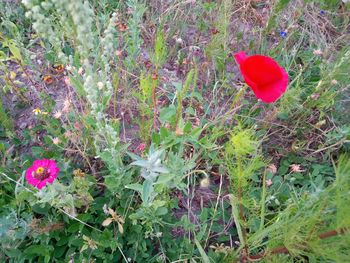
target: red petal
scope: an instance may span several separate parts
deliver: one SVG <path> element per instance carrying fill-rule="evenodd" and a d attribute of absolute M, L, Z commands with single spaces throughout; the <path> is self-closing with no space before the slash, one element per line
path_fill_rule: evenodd
<path fill-rule="evenodd" d="M 284 69 L 282 68 L 281 67 L 282 78 L 279 80 L 273 83 L 271 83 L 265 86 L 260 86 L 256 89 L 252 88 L 257 98 L 261 99 L 263 102 L 268 103 L 272 103 L 274 102 L 282 96 L 286 90 L 288 85 L 288 76 Z"/>
<path fill-rule="evenodd" d="M 237 63 L 240 65 L 247 59 L 246 56 L 245 52 L 243 51 L 241 51 L 233 55 Z"/>
<path fill-rule="evenodd" d="M 271 58 L 264 56 L 258 55 L 254 55 L 256 56 L 251 56 L 246 59 L 242 65 L 241 63 L 241 69 L 243 76 L 248 78 L 258 86 L 264 86 L 282 79 L 282 75 L 279 64 Z"/>

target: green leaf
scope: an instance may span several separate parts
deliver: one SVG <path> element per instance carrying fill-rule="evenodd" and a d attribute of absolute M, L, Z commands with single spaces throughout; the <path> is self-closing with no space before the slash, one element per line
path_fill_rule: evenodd
<path fill-rule="evenodd" d="M 174 105 L 171 105 L 165 108 L 162 108 L 160 111 L 160 115 L 159 117 L 160 121 L 164 123 L 167 122 L 171 124 L 173 124 L 175 122 L 176 116 L 176 109 Z"/>
<path fill-rule="evenodd" d="M 198 249 L 204 263 L 210 263 L 210 259 L 209 258 L 205 252 L 203 248 L 200 244 L 196 238 L 194 239 L 195 241 L 195 243 Z"/>
<path fill-rule="evenodd" d="M 143 186 L 140 184 L 136 183 L 134 184 L 130 184 L 125 186 L 125 188 L 137 191 L 137 192 L 142 193 L 143 189 Z"/>
<path fill-rule="evenodd" d="M 143 184 L 143 188 L 141 194 L 141 198 L 146 205 L 150 202 L 149 201 L 151 194 L 153 191 L 153 183 L 149 180 L 145 180 Z"/>
<path fill-rule="evenodd" d="M 32 245 L 24 250 L 24 253 L 28 255 L 45 256 L 50 255 L 50 250 L 47 248 L 52 248 L 51 246 L 43 245 Z"/>
<path fill-rule="evenodd" d="M 20 50 L 17 46 L 16 42 L 14 40 L 10 40 L 8 43 L 8 46 L 14 58 L 18 60 L 18 61 L 22 63 L 23 62 L 23 58 L 22 58 Z"/>

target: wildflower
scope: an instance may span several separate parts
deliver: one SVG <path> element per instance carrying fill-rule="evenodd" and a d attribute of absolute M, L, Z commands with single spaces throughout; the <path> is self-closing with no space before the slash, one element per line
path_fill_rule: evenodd
<path fill-rule="evenodd" d="M 81 131 L 83 127 L 82 126 L 79 122 L 76 122 L 75 121 L 74 126 L 75 129 L 80 131 L 80 129 Z"/>
<path fill-rule="evenodd" d="M 183 130 L 181 128 L 177 127 L 175 131 L 175 134 L 178 136 L 180 136 L 184 134 Z"/>
<path fill-rule="evenodd" d="M 68 76 L 65 76 L 64 79 L 65 84 L 68 86 L 72 85 L 71 84 L 70 79 Z"/>
<path fill-rule="evenodd" d="M 57 145 L 61 142 L 59 138 L 56 137 L 52 139 L 53 144 Z"/>
<path fill-rule="evenodd" d="M 290 164 L 291 172 L 303 172 L 306 171 L 300 168 L 302 167 L 298 164 L 292 164 L 291 166 Z"/>
<path fill-rule="evenodd" d="M 98 89 L 101 90 L 103 89 L 104 85 L 102 82 L 98 82 L 97 85 Z"/>
<path fill-rule="evenodd" d="M 314 50 L 313 53 L 315 55 L 321 56 L 323 53 L 320 49 L 316 49 L 318 50 Z"/>
<path fill-rule="evenodd" d="M 137 148 L 137 151 L 141 152 L 145 152 L 144 151 L 146 147 L 146 144 L 145 143 L 141 143 L 137 146 L 136 150 Z"/>
<path fill-rule="evenodd" d="M 158 76 L 157 72 L 153 72 L 151 76 L 151 77 L 153 80 L 157 80 L 158 78 Z"/>
<path fill-rule="evenodd" d="M 38 115 L 42 113 L 43 112 L 39 109 L 41 108 L 35 108 L 35 110 L 34 108 L 32 112 L 36 115 Z"/>
<path fill-rule="evenodd" d="M 203 178 L 200 182 L 200 186 L 201 188 L 205 188 L 209 187 L 210 183 L 210 181 L 208 177 Z"/>
<path fill-rule="evenodd" d="M 270 164 L 267 169 L 267 171 L 271 173 L 271 174 L 275 174 L 277 172 L 277 168 L 274 164 Z"/>
<path fill-rule="evenodd" d="M 54 116 L 54 118 L 58 119 L 62 116 L 62 112 L 60 111 L 56 111 L 53 116 Z"/>
<path fill-rule="evenodd" d="M 116 50 L 115 53 L 115 55 L 119 57 L 122 56 L 123 52 L 122 50 Z"/>
<path fill-rule="evenodd" d="M 43 81 L 48 85 L 52 84 L 53 83 L 53 79 L 51 75 L 44 75 L 43 77 Z"/>
<path fill-rule="evenodd" d="M 57 74 L 60 74 L 64 72 L 64 65 L 60 64 L 53 66 L 54 69 Z"/>
<path fill-rule="evenodd" d="M 323 10 L 320 10 L 320 15 L 325 15 L 327 13 Z"/>
<path fill-rule="evenodd" d="M 39 189 L 39 190 L 43 188 L 47 183 L 52 184 L 55 179 L 56 179 L 58 174 L 60 170 L 57 166 L 55 161 L 53 160 L 44 159 L 40 160 L 35 160 L 32 166 L 27 169 L 26 174 L 26 179 L 28 183 L 34 186 Z"/>
<path fill-rule="evenodd" d="M 36 115 L 46 115 L 49 113 L 47 112 L 41 111 L 41 109 L 39 108 L 35 108 L 35 110 L 34 108 L 32 112 Z"/>
<path fill-rule="evenodd" d="M 71 103 L 69 99 L 65 99 L 64 103 L 63 104 L 62 112 L 68 113 L 70 108 Z"/>
<path fill-rule="evenodd" d="M 78 74 L 81 75 L 83 74 L 84 70 L 81 66 L 78 70 Z"/>
<path fill-rule="evenodd" d="M 337 85 L 338 83 L 338 81 L 334 79 L 332 80 L 331 81 L 332 86 L 333 85 Z"/>
<path fill-rule="evenodd" d="M 286 38 L 287 36 L 287 32 L 282 30 L 279 32 L 280 37 L 282 38 Z"/>
<path fill-rule="evenodd" d="M 311 94 L 310 98 L 314 100 L 317 100 L 320 96 L 320 94 L 318 93 L 315 93 Z"/>
<path fill-rule="evenodd" d="M 176 41 L 177 44 L 182 45 L 183 43 L 183 39 L 181 38 L 177 38 Z"/>
<path fill-rule="evenodd" d="M 268 187 L 272 185 L 273 183 L 271 179 L 267 179 L 269 180 L 266 180 L 266 186 L 268 186 Z"/>
<path fill-rule="evenodd" d="M 66 67 L 67 71 L 72 71 L 73 69 L 73 67 L 71 65 L 67 65 Z"/>
<path fill-rule="evenodd" d="M 287 88 L 288 84 L 288 75 L 285 70 L 276 61 L 269 57 L 261 55 L 255 55 L 247 57 L 245 53 L 242 51 L 234 55 L 236 60 L 240 67 L 241 72 L 247 85 L 252 89 L 258 99 L 260 99 L 266 103 L 273 103 L 282 96 L 285 92 Z"/>
<path fill-rule="evenodd" d="M 85 175 L 85 174 L 81 169 L 77 169 L 73 171 L 73 175 L 77 177 L 84 177 Z"/>
<path fill-rule="evenodd" d="M 128 28 L 128 26 L 124 23 L 118 23 L 118 25 L 117 26 L 119 31 L 121 32 L 125 32 Z"/>

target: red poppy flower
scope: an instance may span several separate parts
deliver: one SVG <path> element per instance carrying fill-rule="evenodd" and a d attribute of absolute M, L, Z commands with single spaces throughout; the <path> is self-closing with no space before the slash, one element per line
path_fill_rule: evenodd
<path fill-rule="evenodd" d="M 261 99 L 264 103 L 272 103 L 281 97 L 286 90 L 288 85 L 288 75 L 286 72 L 276 61 L 269 57 L 261 55 L 246 56 L 245 52 L 242 51 L 234 55 L 234 59 L 235 58 L 240 67 L 241 72 L 247 85 L 252 89 L 255 94 L 257 98 Z"/>

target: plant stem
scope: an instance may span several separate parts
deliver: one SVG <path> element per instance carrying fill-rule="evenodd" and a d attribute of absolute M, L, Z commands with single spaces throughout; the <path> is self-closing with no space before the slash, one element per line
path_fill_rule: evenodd
<path fill-rule="evenodd" d="M 157 108 L 156 91 L 156 79 L 153 79 L 152 82 L 152 93 L 153 109 L 153 126 L 154 130 L 156 130 L 157 124 Z M 158 73 L 157 73 L 156 72 L 157 76 L 158 76 Z M 158 72 L 158 69 L 157 71 Z"/>
<path fill-rule="evenodd" d="M 238 178 L 239 178 L 238 182 L 237 193 L 237 197 L 239 205 L 239 216 L 240 220 L 242 223 L 242 234 L 243 244 L 242 242 L 243 250 L 243 256 L 242 258 L 246 257 L 249 253 L 249 250 L 246 244 L 247 236 L 245 226 L 245 221 L 243 208 L 242 199 L 243 196 L 242 191 L 242 181 L 244 176 L 243 171 L 241 156 L 237 155 L 237 162 L 238 174 L 239 174 Z"/>
<path fill-rule="evenodd" d="M 261 197 L 261 201 L 260 208 L 261 206 L 260 221 L 260 225 L 259 230 L 262 230 L 264 227 L 265 210 L 265 206 L 266 192 L 266 172 L 264 172 L 263 179 L 263 185 Z"/>

